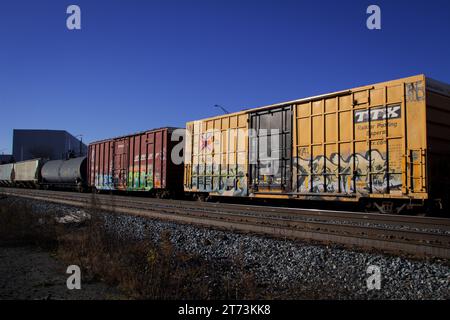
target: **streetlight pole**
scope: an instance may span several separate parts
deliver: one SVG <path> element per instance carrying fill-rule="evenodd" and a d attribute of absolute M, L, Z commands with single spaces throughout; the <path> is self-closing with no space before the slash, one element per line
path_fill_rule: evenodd
<path fill-rule="evenodd" d="M 222 106 L 217 104 L 216 104 L 215 103 L 214 107 L 219 108 L 226 114 L 227 114 L 231 113 Z"/>
<path fill-rule="evenodd" d="M 76 138 L 79 137 L 80 137 L 79 144 L 79 155 L 80 157 L 83 156 L 82 146 L 83 144 L 82 140 L 83 138 L 83 134 L 80 134 L 75 136 Z"/>

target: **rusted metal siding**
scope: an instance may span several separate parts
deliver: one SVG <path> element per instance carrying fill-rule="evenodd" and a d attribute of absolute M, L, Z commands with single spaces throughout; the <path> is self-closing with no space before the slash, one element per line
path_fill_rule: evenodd
<path fill-rule="evenodd" d="M 129 148 L 130 152 L 128 160 L 128 188 L 135 190 L 149 190 L 153 188 L 165 188 L 166 186 L 165 176 L 166 172 L 166 164 L 164 160 L 167 150 L 167 131 L 157 131 L 155 132 L 150 132 L 140 135 L 131 136 L 129 139 Z"/>
<path fill-rule="evenodd" d="M 182 188 L 182 175 L 181 171 L 182 167 L 173 163 L 170 156 L 171 151 L 175 144 L 170 141 L 170 136 L 173 130 L 172 128 L 162 128 L 131 135 L 93 143 L 89 145 L 89 174 L 88 172 L 90 186 L 103 190 L 147 191 L 161 189 L 177 190 Z"/>
<path fill-rule="evenodd" d="M 190 192 L 207 192 L 212 195 L 231 196 L 246 196 L 248 191 L 248 117 L 245 113 L 238 113 L 234 114 L 221 116 L 204 120 L 187 123 L 185 162 L 185 178 L 184 183 L 185 191 Z"/>
<path fill-rule="evenodd" d="M 104 141 L 98 142 L 90 144 L 88 148 L 88 182 L 89 186 L 94 187 L 100 190 L 112 190 L 117 189 L 113 181 L 113 152 L 114 140 L 106 140 Z"/>

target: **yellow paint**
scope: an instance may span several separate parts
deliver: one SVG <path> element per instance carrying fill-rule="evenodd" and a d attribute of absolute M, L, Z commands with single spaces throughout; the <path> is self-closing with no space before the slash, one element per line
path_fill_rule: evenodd
<path fill-rule="evenodd" d="M 364 86 L 338 92 L 265 106 L 225 115 L 186 123 L 188 134 L 186 141 L 185 169 L 185 191 L 197 191 L 191 184 L 194 167 L 200 165 L 244 165 L 247 175 L 248 157 L 248 139 L 237 138 L 235 134 L 237 130 L 248 130 L 249 113 L 286 106 L 293 106 L 292 126 L 293 134 L 293 157 L 299 161 L 305 160 L 304 167 L 311 159 L 316 159 L 312 172 L 304 174 L 303 191 L 289 190 L 284 195 L 274 190 L 272 196 L 266 193 L 254 194 L 254 197 L 306 199 L 310 196 L 318 197 L 313 193 L 309 194 L 311 188 L 317 187 L 319 197 L 328 200 L 355 201 L 360 197 L 387 198 L 428 199 L 429 180 L 427 164 L 428 158 L 428 148 L 427 117 L 432 117 L 432 123 L 441 122 L 440 127 L 432 127 L 437 138 L 440 134 L 437 129 L 445 127 L 445 137 L 450 137 L 449 111 L 445 104 L 450 105 L 450 100 L 442 96 L 430 94 L 426 89 L 427 80 L 423 74 L 411 77 Z M 445 144 L 436 139 L 434 150 L 449 153 L 449 143 Z M 386 172 L 389 173 L 390 192 L 386 194 L 383 182 L 387 185 Z M 426 105 L 431 96 L 436 107 L 431 111 Z M 296 186 L 298 171 L 293 169 L 292 185 Z M 326 190 L 321 190 L 317 181 L 326 181 Z M 212 171 L 211 178 L 217 173 Z M 324 170 L 328 176 L 322 175 Z M 358 174 L 354 177 L 355 169 Z"/>

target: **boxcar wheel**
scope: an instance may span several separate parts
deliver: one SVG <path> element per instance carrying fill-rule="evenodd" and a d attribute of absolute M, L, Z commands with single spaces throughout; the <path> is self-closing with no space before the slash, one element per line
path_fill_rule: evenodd
<path fill-rule="evenodd" d="M 209 197 L 207 195 L 203 194 L 197 194 L 196 199 L 197 201 L 202 202 L 207 202 Z"/>

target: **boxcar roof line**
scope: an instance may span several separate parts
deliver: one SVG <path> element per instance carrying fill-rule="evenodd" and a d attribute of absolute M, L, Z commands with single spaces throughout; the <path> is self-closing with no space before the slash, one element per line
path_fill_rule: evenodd
<path fill-rule="evenodd" d="M 99 140 L 94 141 L 89 143 L 89 145 L 100 143 L 107 141 L 124 138 L 128 137 L 142 134 L 148 132 L 158 131 L 167 129 L 168 130 L 172 130 L 181 129 L 183 128 L 173 127 L 161 127 L 157 128 L 153 128 L 148 130 L 144 130 L 137 132 L 123 135 L 117 136 L 111 138 L 107 138 Z"/>
<path fill-rule="evenodd" d="M 267 105 L 251 108 L 247 108 L 237 112 L 228 114 L 229 115 L 235 115 L 265 110 L 292 104 L 296 104 L 321 99 L 348 94 L 354 91 L 360 91 L 369 89 L 374 87 L 388 82 L 403 81 L 420 77 L 426 78 L 424 74 L 418 74 L 412 76 L 386 81 L 379 82 L 374 84 L 370 84 L 352 88 L 350 89 L 332 92 L 298 99 Z M 188 122 L 200 121 L 204 121 L 219 118 L 227 115 L 220 115 L 211 117 L 194 120 Z M 442 82 L 434 80 L 435 82 L 447 87 L 450 88 L 450 86 Z M 425 79 L 430 79 L 429 77 Z"/>

